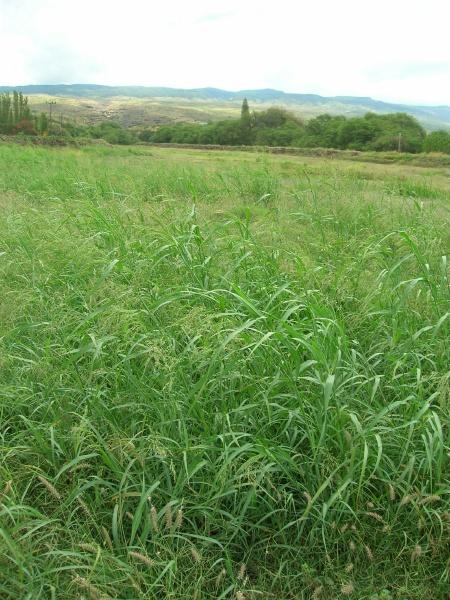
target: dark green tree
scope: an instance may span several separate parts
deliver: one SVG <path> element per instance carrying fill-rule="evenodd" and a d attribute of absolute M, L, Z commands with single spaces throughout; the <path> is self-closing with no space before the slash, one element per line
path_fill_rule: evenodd
<path fill-rule="evenodd" d="M 38 129 L 39 134 L 44 135 L 48 133 L 48 118 L 46 113 L 45 112 L 41 112 L 40 116 L 39 116 L 37 129 Z"/>
<path fill-rule="evenodd" d="M 244 123 L 248 122 L 249 124 L 251 119 L 250 115 L 250 111 L 248 102 L 246 98 L 244 98 L 241 109 L 241 121 Z"/>
<path fill-rule="evenodd" d="M 250 111 L 247 99 L 244 98 L 241 109 L 241 117 L 240 121 L 241 133 L 241 138 L 240 143 L 246 145 L 251 144 L 252 138 L 251 132 L 252 126 Z"/>

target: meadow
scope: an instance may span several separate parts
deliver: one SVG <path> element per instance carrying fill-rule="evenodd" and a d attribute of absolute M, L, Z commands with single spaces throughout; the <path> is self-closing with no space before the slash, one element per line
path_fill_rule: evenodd
<path fill-rule="evenodd" d="M 299 599 L 435 600 L 449 598 L 450 484 L 449 254 L 450 246 L 450 168 L 376 164 L 310 157 L 147 147 L 48 148 L 1 144 L 0 161 L 0 597 L 7 599 Z"/>

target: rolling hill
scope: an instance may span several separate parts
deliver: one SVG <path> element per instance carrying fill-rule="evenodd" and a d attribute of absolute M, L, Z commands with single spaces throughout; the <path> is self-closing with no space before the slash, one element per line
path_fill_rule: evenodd
<path fill-rule="evenodd" d="M 450 106 L 423 106 L 389 103 L 367 97 L 345 96 L 328 97 L 312 94 L 288 93 L 272 89 L 229 91 L 213 88 L 181 89 L 165 87 L 125 86 L 109 86 L 90 84 L 63 84 L 59 85 L 31 85 L 14 87 L 0 86 L 0 92 L 18 90 L 29 96 L 32 107 L 36 110 L 45 110 L 48 100 L 56 100 L 55 113 L 86 122 L 92 123 L 107 119 L 114 119 L 127 126 L 155 125 L 178 121 L 204 122 L 238 115 L 242 98 L 247 97 L 255 110 L 267 108 L 272 105 L 282 106 L 305 118 L 309 118 L 324 113 L 358 116 L 369 111 L 380 113 L 405 112 L 415 117 L 429 130 L 440 129 L 450 130 Z"/>

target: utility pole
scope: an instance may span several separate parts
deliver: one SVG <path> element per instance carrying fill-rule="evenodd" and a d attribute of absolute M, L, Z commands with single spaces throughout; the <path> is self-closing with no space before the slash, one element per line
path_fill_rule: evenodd
<path fill-rule="evenodd" d="M 398 137 L 398 151 L 399 153 L 402 152 L 402 134 L 403 133 L 399 132 Z"/>
<path fill-rule="evenodd" d="M 49 108 L 49 131 L 51 131 L 52 127 L 52 108 L 55 104 L 56 106 L 56 101 L 49 101 L 45 103 L 48 104 Z"/>

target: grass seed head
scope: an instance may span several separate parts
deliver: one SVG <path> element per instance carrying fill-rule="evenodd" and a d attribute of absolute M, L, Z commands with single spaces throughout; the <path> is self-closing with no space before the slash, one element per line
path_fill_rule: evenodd
<path fill-rule="evenodd" d="M 224 569 L 222 569 L 217 576 L 215 580 L 215 587 L 218 588 L 222 582 L 226 575 L 226 570 Z"/>
<path fill-rule="evenodd" d="M 350 581 L 349 583 L 343 584 L 341 587 L 341 591 L 342 595 L 347 596 L 349 596 L 353 594 L 354 590 L 354 586 Z"/>
<path fill-rule="evenodd" d="M 243 562 L 243 564 L 241 564 L 237 577 L 239 580 L 243 580 L 245 578 L 246 570 L 246 566 Z"/>
<path fill-rule="evenodd" d="M 373 561 L 373 555 L 372 551 L 368 545 L 365 545 L 365 549 L 367 557 L 369 561 Z"/>
<path fill-rule="evenodd" d="M 142 589 L 138 582 L 136 581 L 132 578 L 130 578 L 131 584 L 134 589 L 140 594 L 143 594 Z"/>
<path fill-rule="evenodd" d="M 109 596 L 101 592 L 97 587 L 92 584 L 86 579 L 78 575 L 75 575 L 72 580 L 75 585 L 84 590 L 89 594 L 91 600 L 109 600 Z"/>
<path fill-rule="evenodd" d="M 379 522 L 384 523 L 384 520 L 382 516 L 377 513 L 373 512 L 366 512 L 366 515 L 378 521 Z"/>
<path fill-rule="evenodd" d="M 103 536 L 105 542 L 108 547 L 111 551 L 113 550 L 113 546 L 111 538 L 107 529 L 103 526 L 102 525 L 101 529 Z"/>
<path fill-rule="evenodd" d="M 396 495 L 394 487 L 393 488 L 392 484 L 388 484 L 388 490 L 389 498 L 391 501 L 395 501 Z"/>
<path fill-rule="evenodd" d="M 190 550 L 193 559 L 196 563 L 200 563 L 201 561 L 201 556 L 200 554 L 194 546 L 192 546 Z"/>
<path fill-rule="evenodd" d="M 411 562 L 414 562 L 418 560 L 422 554 L 422 549 L 420 545 L 416 545 L 411 555 Z"/>
<path fill-rule="evenodd" d="M 420 502 L 421 505 L 425 505 L 437 502 L 441 500 L 441 497 L 438 495 L 430 495 L 425 497 L 420 501 Z"/>
<path fill-rule="evenodd" d="M 151 507 L 150 514 L 150 518 L 152 527 L 154 531 L 154 532 L 158 533 L 159 531 L 158 516 L 156 508 L 153 504 Z"/>
<path fill-rule="evenodd" d="M 312 600 L 318 600 L 318 599 L 321 594 L 323 590 L 323 586 L 321 585 L 314 589 L 312 596 Z"/>
<path fill-rule="evenodd" d="M 7 481 L 4 488 L 0 494 L 0 502 L 4 497 L 8 497 L 12 489 L 12 480 L 8 480 L 10 481 Z"/>
<path fill-rule="evenodd" d="M 91 514 L 89 509 L 87 505 L 82 498 L 78 497 L 77 500 L 78 503 L 82 510 L 85 514 L 87 517 L 91 517 Z"/>
<path fill-rule="evenodd" d="M 172 510 L 170 504 L 167 504 L 165 508 L 165 523 L 166 529 L 170 530 L 171 529 L 173 525 L 173 521 Z"/>
<path fill-rule="evenodd" d="M 77 545 L 84 551 L 87 552 L 94 554 L 97 554 L 99 548 L 94 545 L 89 543 L 81 543 Z"/>
<path fill-rule="evenodd" d="M 137 561 L 142 563 L 149 567 L 150 567 L 154 566 L 154 562 L 151 558 L 144 554 L 134 551 L 129 551 L 129 556 L 133 558 Z"/>
<path fill-rule="evenodd" d="M 62 498 L 60 494 L 54 486 L 44 477 L 40 475 L 37 476 L 37 477 L 41 483 L 48 491 L 52 497 L 59 501 L 61 501 Z"/>
<path fill-rule="evenodd" d="M 183 521 L 183 511 L 181 508 L 177 510 L 175 521 L 175 529 L 178 530 L 182 527 Z"/>
<path fill-rule="evenodd" d="M 69 470 L 73 473 L 73 472 L 87 468 L 89 468 L 91 465 L 88 463 L 79 463 Z"/>

